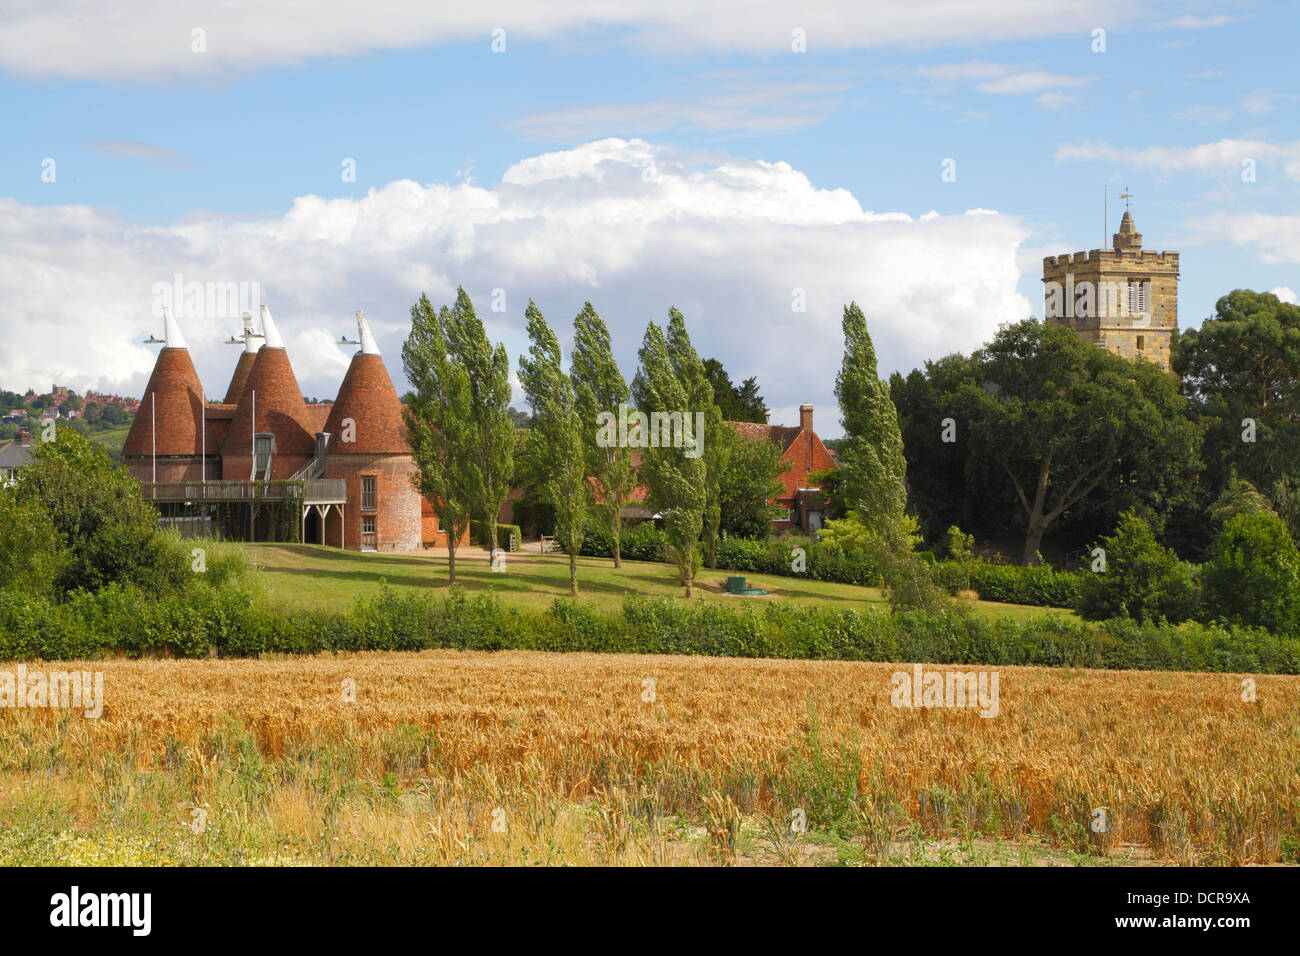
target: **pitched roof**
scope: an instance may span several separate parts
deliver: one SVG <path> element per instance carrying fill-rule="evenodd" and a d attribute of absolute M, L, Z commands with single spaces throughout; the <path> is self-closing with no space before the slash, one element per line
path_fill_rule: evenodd
<path fill-rule="evenodd" d="M 16 442 L 12 442 L 0 449 L 0 467 L 7 468 L 19 468 L 24 467 L 31 461 L 31 450 L 29 446 L 19 444 Z"/>
<path fill-rule="evenodd" d="M 742 422 L 725 422 L 732 426 L 739 435 L 752 439 L 769 441 L 783 451 L 787 450 L 790 446 L 801 433 L 802 429 L 797 426 L 783 426 L 760 423 Z"/>

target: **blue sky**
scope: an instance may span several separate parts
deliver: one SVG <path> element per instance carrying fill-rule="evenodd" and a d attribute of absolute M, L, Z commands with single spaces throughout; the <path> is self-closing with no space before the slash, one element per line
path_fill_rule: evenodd
<path fill-rule="evenodd" d="M 551 18 L 507 4 L 475 15 L 449 8 L 441 19 L 391 0 L 364 9 L 321 2 L 306 16 L 267 23 L 254 3 L 237 20 L 209 22 L 201 8 L 141 0 L 138 21 L 94 21 L 96 5 L 0 12 L 0 187 L 12 225 L 0 234 L 0 323 L 34 345 L 0 362 L 5 388 L 61 382 L 141 390 L 153 357 L 135 338 L 153 328 L 151 286 L 179 271 L 202 281 L 255 281 L 281 323 L 307 394 L 332 395 L 347 355 L 328 356 L 324 337 L 347 331 L 353 308 L 370 311 L 399 387 L 403 311 L 423 287 L 437 300 L 463 281 L 484 313 L 492 288 L 507 289 L 507 309 L 489 324 L 516 357 L 523 349 L 523 307 L 531 295 L 563 329 L 586 297 L 609 319 L 629 379 L 644 321 L 681 306 L 703 355 L 718 355 L 737 378 L 756 373 L 779 422 L 805 399 L 830 408 L 841 301 L 865 302 L 885 373 L 985 340 L 999 322 L 1042 312 L 1040 257 L 1103 245 L 1102 192 L 1109 185 L 1113 232 L 1127 187 L 1146 247 L 1181 250 L 1180 324 L 1198 324 L 1230 288 L 1300 290 L 1300 90 L 1293 63 L 1300 10 L 1287 3 L 1119 4 L 1045 0 L 1033 18 L 1018 4 L 993 4 L 966 23 L 945 0 L 915 2 L 908 16 L 826 8 L 814 16 L 767 7 L 706 23 L 687 6 L 630 4 L 618 23 L 594 21 L 581 3 L 556 5 Z M 209 393 L 222 393 L 234 352 L 215 347 L 231 321 L 197 315 L 186 334 Z M 665 175 L 649 196 L 623 181 L 650 158 Z M 507 171 L 549 154 L 552 173 L 519 177 Z M 808 288 L 809 312 L 791 314 L 787 289 Z M 403 180 L 456 193 L 454 198 L 395 188 Z M 751 292 L 774 272 L 783 275 L 770 296 Z M 505 52 L 492 52 L 491 24 L 505 29 Z M 193 52 L 192 25 L 204 25 L 204 52 Z M 791 50 L 792 30 L 806 30 L 806 51 Z M 1242 181 L 1240 162 L 1255 159 L 1255 181 Z M 55 182 L 42 181 L 43 160 L 56 161 Z M 340 178 L 346 159 L 356 160 L 356 182 Z M 941 181 L 944 160 L 955 160 L 956 181 Z M 86 327 L 74 348 L 59 333 Z M 596 163 L 583 151 L 609 140 Z"/>

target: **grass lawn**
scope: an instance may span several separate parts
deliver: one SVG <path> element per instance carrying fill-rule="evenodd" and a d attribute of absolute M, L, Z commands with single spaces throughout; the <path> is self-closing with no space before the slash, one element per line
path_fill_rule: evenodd
<path fill-rule="evenodd" d="M 379 554 L 344 551 L 319 545 L 273 544 L 243 545 L 256 563 L 267 572 L 267 582 L 273 595 L 283 601 L 343 609 L 358 596 L 376 594 L 385 582 L 395 589 L 412 588 L 445 592 L 448 587 L 448 558 L 430 553 Z M 506 573 L 492 573 L 481 550 L 457 557 L 457 583 L 474 592 L 485 591 L 496 594 L 504 603 L 541 610 L 568 593 L 568 559 L 562 554 L 542 555 L 524 552 L 509 555 Z M 725 594 L 727 571 L 705 569 L 700 574 L 697 591 L 701 599 L 733 603 L 780 600 L 831 607 L 887 607 L 880 589 L 759 574 L 745 574 L 748 585 L 768 590 L 772 596 L 736 597 Z M 665 563 L 626 561 L 616 570 L 609 559 L 579 557 L 579 597 L 605 611 L 617 611 L 628 595 L 664 596 L 684 601 L 684 589 L 676 585 L 676 572 Z M 1021 618 L 1040 613 L 1071 614 L 1066 611 L 980 601 L 976 611 L 988 615 Z"/>
<path fill-rule="evenodd" d="M 105 448 L 114 461 L 121 461 L 122 449 L 127 435 L 131 426 L 130 422 L 108 429 L 102 430 L 92 430 L 87 436 L 92 442 Z"/>

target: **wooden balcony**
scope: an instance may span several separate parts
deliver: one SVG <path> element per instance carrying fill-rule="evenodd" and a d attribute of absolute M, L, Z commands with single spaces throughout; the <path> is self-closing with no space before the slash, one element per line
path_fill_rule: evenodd
<path fill-rule="evenodd" d="M 346 479 L 338 478 L 331 479 L 313 478 L 304 480 L 174 482 L 168 483 L 141 483 L 141 493 L 145 500 L 157 502 L 206 503 L 236 502 L 253 503 L 263 501 L 300 501 L 303 505 L 326 504 L 342 504 L 346 502 Z"/>

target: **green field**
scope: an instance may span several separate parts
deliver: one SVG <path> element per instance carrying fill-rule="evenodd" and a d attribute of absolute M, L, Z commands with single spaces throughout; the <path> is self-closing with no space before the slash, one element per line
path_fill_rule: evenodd
<path fill-rule="evenodd" d="M 274 597 L 295 604 L 344 609 L 357 597 L 376 594 L 385 583 L 394 588 L 445 592 L 448 587 L 448 558 L 428 553 L 390 554 L 361 553 L 316 545 L 252 544 L 244 546 L 257 565 L 265 570 L 267 583 Z M 457 583 L 470 591 L 494 593 L 506 604 L 537 609 L 547 609 L 554 599 L 568 594 L 568 558 L 562 554 L 511 553 L 506 573 L 492 573 L 482 550 L 457 559 Z M 745 574 L 749 586 L 767 589 L 771 596 L 738 597 L 725 594 L 727 571 L 705 569 L 697 580 L 699 599 L 733 603 L 779 600 L 828 607 L 888 607 L 880 589 L 759 574 Z M 579 597 L 605 611 L 617 611 L 626 597 L 635 595 L 668 597 L 684 601 L 684 589 L 676 584 L 676 571 L 663 563 L 624 560 L 622 568 L 614 569 L 610 559 L 579 557 Z M 979 601 L 977 612 L 1019 619 L 1046 612 L 1068 615 L 1069 611 Z"/>

